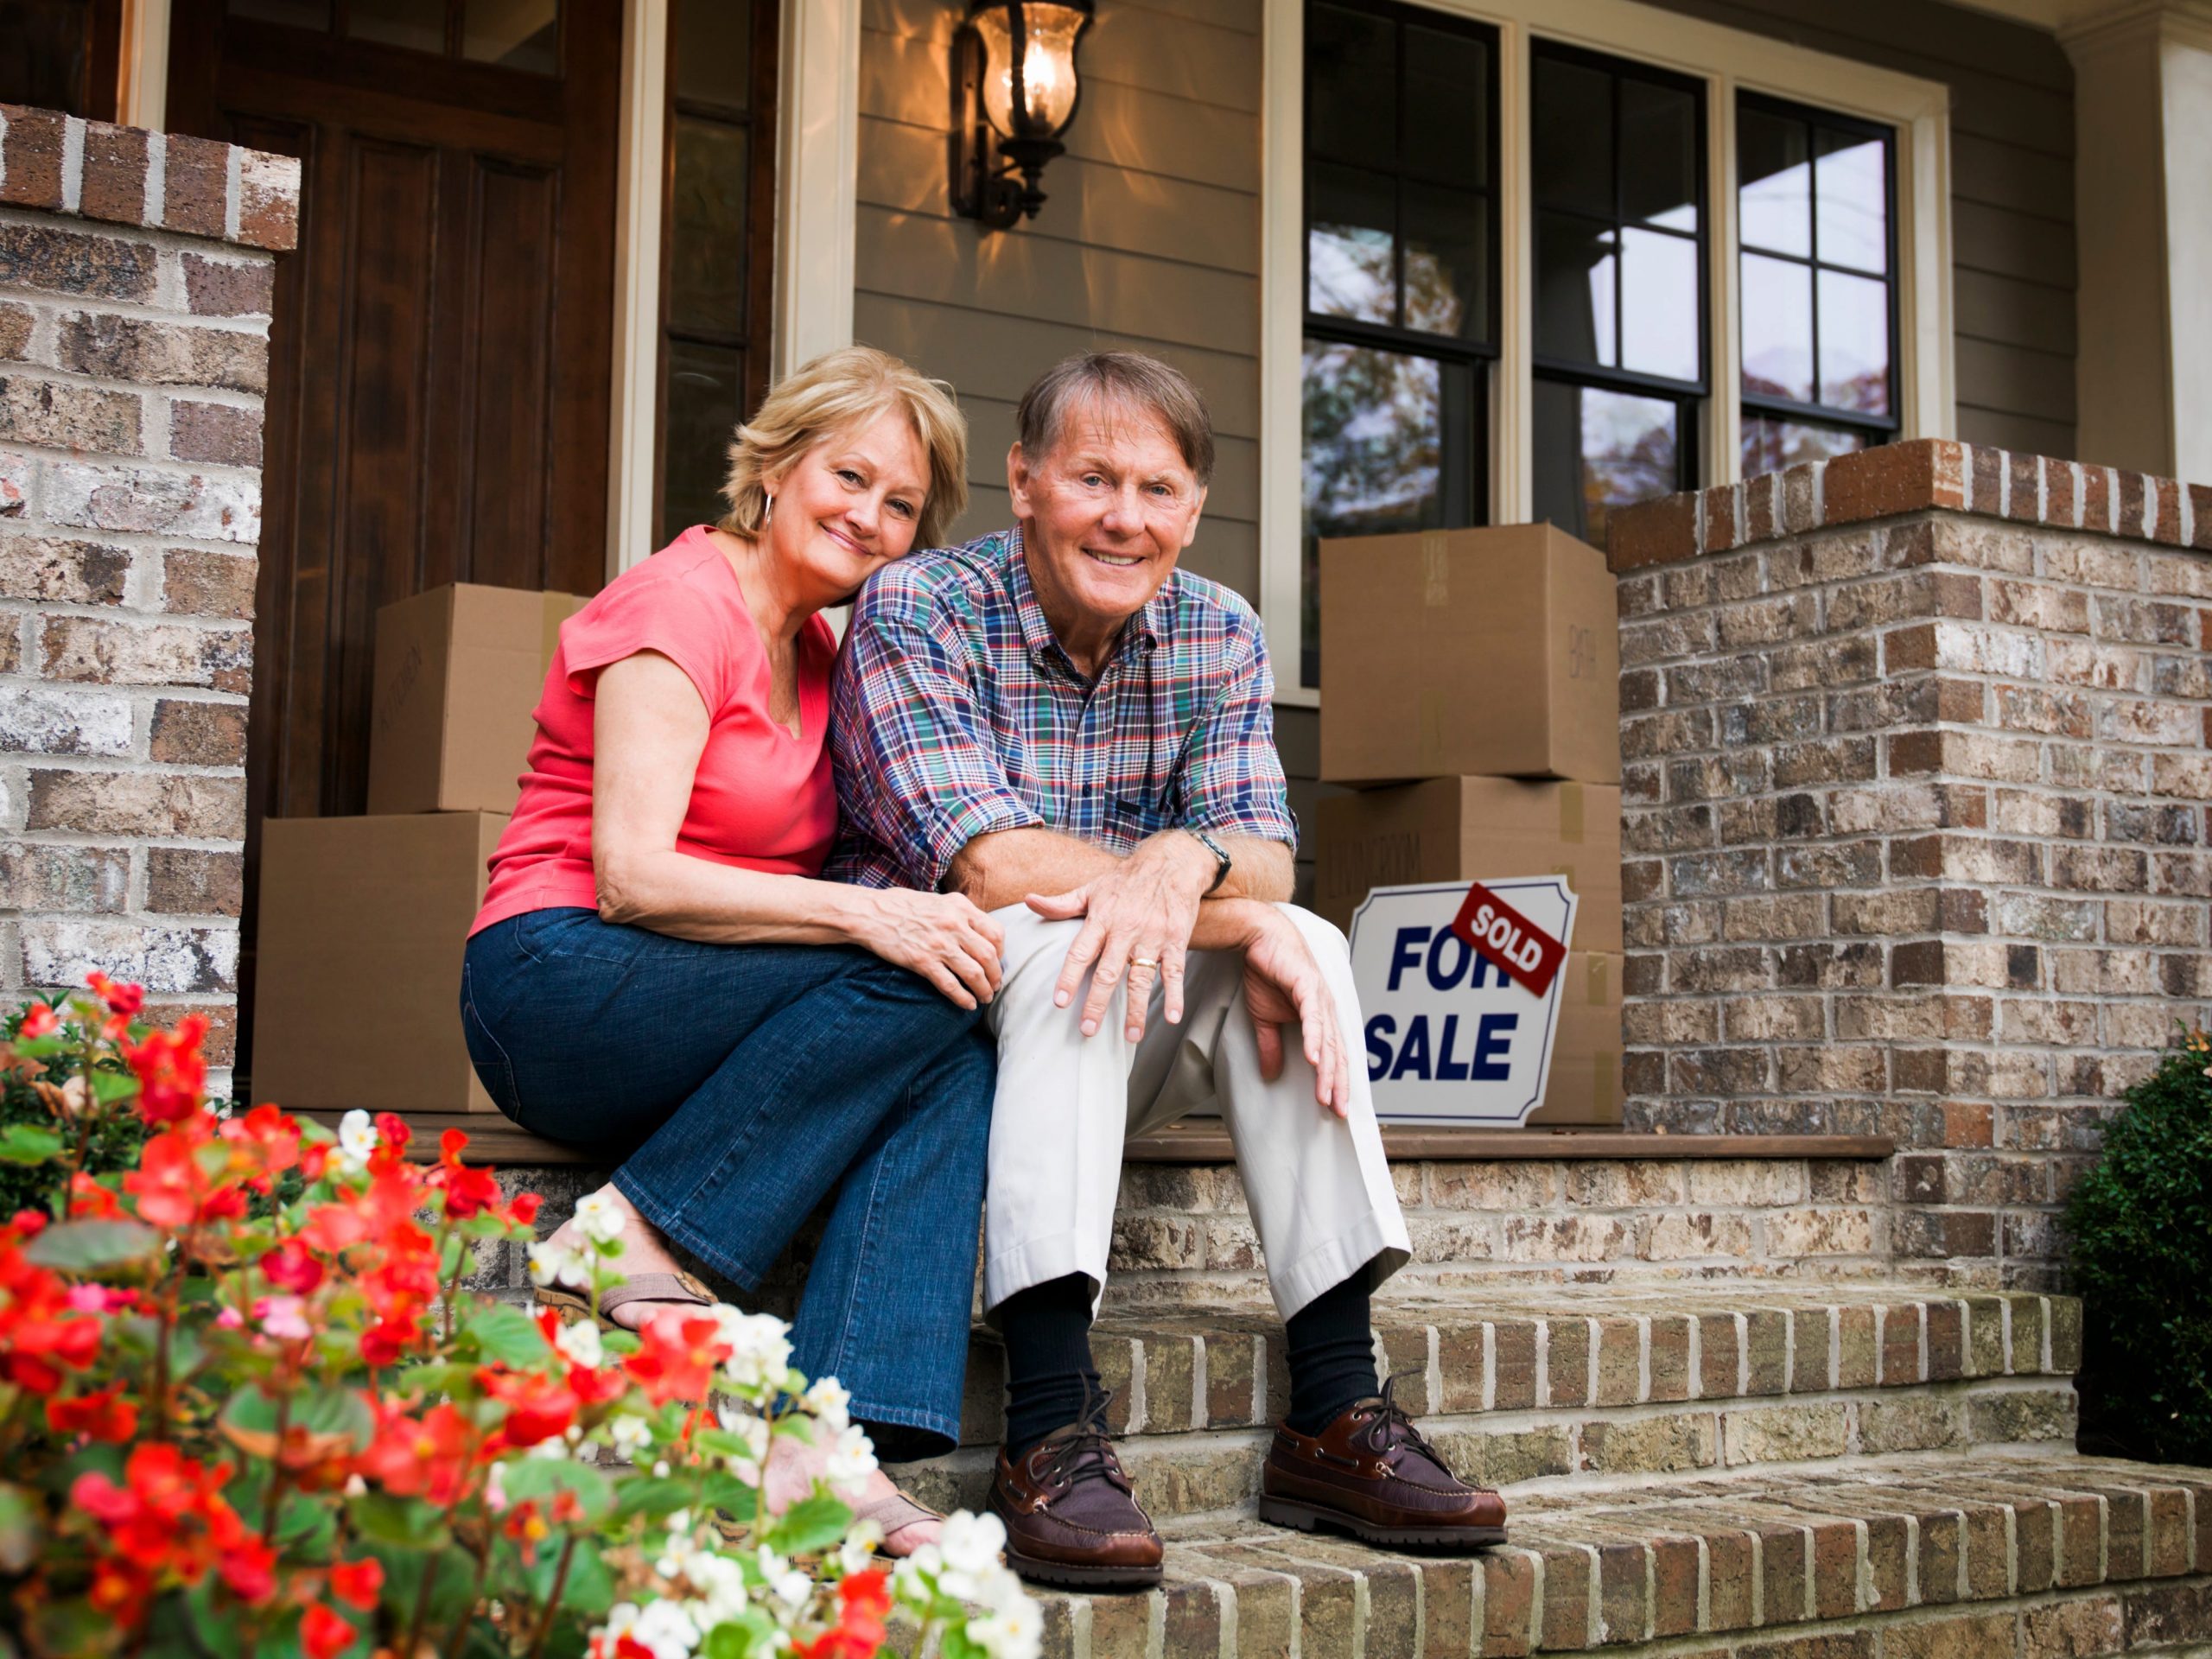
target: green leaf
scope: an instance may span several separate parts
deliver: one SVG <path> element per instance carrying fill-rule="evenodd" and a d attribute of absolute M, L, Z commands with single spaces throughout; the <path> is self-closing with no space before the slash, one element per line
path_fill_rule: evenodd
<path fill-rule="evenodd" d="M 749 1607 L 743 1614 L 711 1631 L 698 1651 L 708 1659 L 748 1659 L 778 1651 L 774 1624 L 760 1610 Z"/>
<path fill-rule="evenodd" d="M 18 1575 L 29 1570 L 36 1556 L 42 1528 L 42 1507 L 35 1495 L 13 1484 L 0 1484 L 0 1572 Z"/>
<path fill-rule="evenodd" d="M 942 1629 L 938 1648 L 940 1659 L 988 1659 L 988 1650 L 967 1637 L 964 1622 L 954 1622 L 947 1624 Z"/>
<path fill-rule="evenodd" d="M 741 1522 L 750 1522 L 758 1513 L 758 1494 L 754 1487 L 734 1474 L 715 1471 L 708 1475 L 701 1481 L 699 1489 L 702 1502 Z"/>
<path fill-rule="evenodd" d="M 582 1506 L 586 1521 L 596 1523 L 613 1510 L 616 1490 L 606 1474 L 596 1467 L 563 1458 L 526 1458 L 505 1463 L 501 1478 L 503 1490 L 511 1500 L 547 1499 L 563 1491 L 573 1493 Z"/>
<path fill-rule="evenodd" d="M 16 1123 L 0 1130 L 0 1161 L 32 1166 L 52 1160 L 60 1154 L 66 1143 L 60 1133 L 35 1124 Z"/>
<path fill-rule="evenodd" d="M 701 1502 L 701 1491 L 696 1482 L 677 1478 L 639 1476 L 617 1481 L 615 1485 L 616 1504 L 613 1513 L 620 1520 L 638 1516 L 658 1517 L 695 1506 Z"/>
<path fill-rule="evenodd" d="M 24 1257 L 41 1267 L 73 1272 L 95 1273 L 143 1262 L 157 1255 L 162 1247 L 162 1235 L 151 1227 L 134 1220 L 84 1220 L 67 1222 L 48 1228 L 34 1238 L 24 1250 Z"/>
<path fill-rule="evenodd" d="M 473 1343 L 482 1357 L 516 1368 L 531 1368 L 543 1365 L 550 1356 L 550 1349 L 532 1318 L 521 1308 L 513 1305 L 487 1303 L 476 1307 L 462 1321 L 461 1336 Z"/>
<path fill-rule="evenodd" d="M 835 1497 L 817 1495 L 800 1501 L 784 1512 L 768 1531 L 763 1541 L 778 1553 L 787 1555 L 807 1554 L 825 1549 L 842 1540 L 854 1518 L 852 1509 Z"/>
<path fill-rule="evenodd" d="M 92 1077 L 92 1093 L 95 1102 L 104 1106 L 134 1097 L 140 1092 L 140 1084 L 136 1076 L 129 1073 L 95 1071 Z"/>
<path fill-rule="evenodd" d="M 42 1037 L 11 1039 L 10 1046 L 16 1054 L 29 1058 L 48 1059 L 64 1052 L 69 1046 L 70 1039 L 65 1033 L 57 1033 Z"/>
<path fill-rule="evenodd" d="M 222 1587 L 219 1575 L 210 1573 L 185 1596 L 191 1632 L 201 1652 L 215 1659 L 237 1659 L 245 1650 L 240 1643 L 240 1622 L 228 1604 L 230 1599 Z"/>
<path fill-rule="evenodd" d="M 365 1541 L 401 1549 L 419 1550 L 443 1548 L 451 1540 L 440 1510 L 427 1503 L 371 1491 L 348 1500 L 347 1510 L 353 1528 Z"/>
<path fill-rule="evenodd" d="M 368 1548 L 385 1567 L 385 1580 L 380 1600 L 386 1607 L 411 1610 L 416 1605 L 426 1571 L 432 1576 L 428 1607 L 431 1628 L 442 1633 L 461 1616 L 474 1586 L 474 1561 L 462 1551 L 450 1548 L 429 1554 L 372 1541 Z"/>
<path fill-rule="evenodd" d="M 307 1433 L 315 1460 L 345 1451 L 358 1452 L 366 1447 L 374 1434 L 375 1415 L 366 1398 L 356 1389 L 324 1384 L 299 1389 L 280 1400 L 257 1385 L 241 1388 L 232 1395 L 219 1420 L 223 1433 L 233 1444 L 253 1457 L 273 1458 L 277 1454 L 279 1432 Z"/>

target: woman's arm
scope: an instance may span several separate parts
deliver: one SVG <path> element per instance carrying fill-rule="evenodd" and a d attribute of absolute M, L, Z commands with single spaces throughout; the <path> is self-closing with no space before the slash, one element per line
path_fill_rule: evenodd
<path fill-rule="evenodd" d="M 683 853 L 677 845 L 710 727 L 709 711 L 688 674 L 658 652 L 639 652 L 607 666 L 598 676 L 594 713 L 592 856 L 601 916 L 607 921 L 640 926 L 676 938 L 710 943 L 855 944 L 921 974 L 963 1007 L 988 1000 L 999 983 L 1002 936 L 996 924 L 958 896 L 879 890 L 723 865 Z"/>

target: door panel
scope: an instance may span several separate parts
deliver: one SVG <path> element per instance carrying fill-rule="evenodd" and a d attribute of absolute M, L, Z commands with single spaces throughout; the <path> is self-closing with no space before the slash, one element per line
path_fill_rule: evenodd
<path fill-rule="evenodd" d="M 240 1011 L 250 1019 L 260 823 L 266 816 L 354 815 L 365 809 L 375 613 L 381 606 L 454 580 L 592 593 L 605 575 L 615 163 L 621 0 L 562 0 L 558 74 L 546 74 L 225 16 L 221 0 L 176 0 L 168 106 L 175 130 L 299 156 L 304 168 L 300 247 L 278 263 L 264 457 L 264 524 L 250 734 L 247 884 Z"/>

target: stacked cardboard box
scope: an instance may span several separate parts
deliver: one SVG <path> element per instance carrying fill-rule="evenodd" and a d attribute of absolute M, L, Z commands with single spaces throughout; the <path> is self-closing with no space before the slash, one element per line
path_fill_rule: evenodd
<path fill-rule="evenodd" d="M 1372 887 L 1559 874 L 1579 897 L 1548 1087 L 1531 1125 L 1605 1124 L 1620 1122 L 1622 916 L 1617 618 L 1614 582 L 1602 554 L 1545 524 L 1323 541 L 1320 549 L 1320 610 L 1325 620 L 1320 779 L 1353 788 L 1318 805 L 1317 910 L 1345 928 Z"/>
<path fill-rule="evenodd" d="M 587 601 L 579 596 L 461 584 L 436 588 L 379 610 L 376 639 L 367 817 L 267 820 L 263 828 L 251 1084 L 256 1096 L 295 1109 L 486 1112 L 496 1109 L 475 1077 L 464 1046 L 458 1010 L 463 941 L 486 889 L 488 861 L 517 800 L 546 674 L 562 623 Z"/>

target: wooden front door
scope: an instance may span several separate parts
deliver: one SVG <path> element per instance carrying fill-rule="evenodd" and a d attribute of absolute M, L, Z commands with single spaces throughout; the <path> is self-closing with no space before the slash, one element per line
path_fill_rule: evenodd
<path fill-rule="evenodd" d="M 251 712 L 243 1011 L 250 1010 L 259 829 L 263 817 L 356 814 L 365 810 L 374 617 L 381 605 L 454 580 L 590 594 L 601 585 L 606 563 L 615 176 L 622 0 L 178 0 L 173 19 L 168 119 L 175 130 L 301 157 L 304 166 L 300 250 L 278 262 L 264 451 L 264 511 Z"/>

